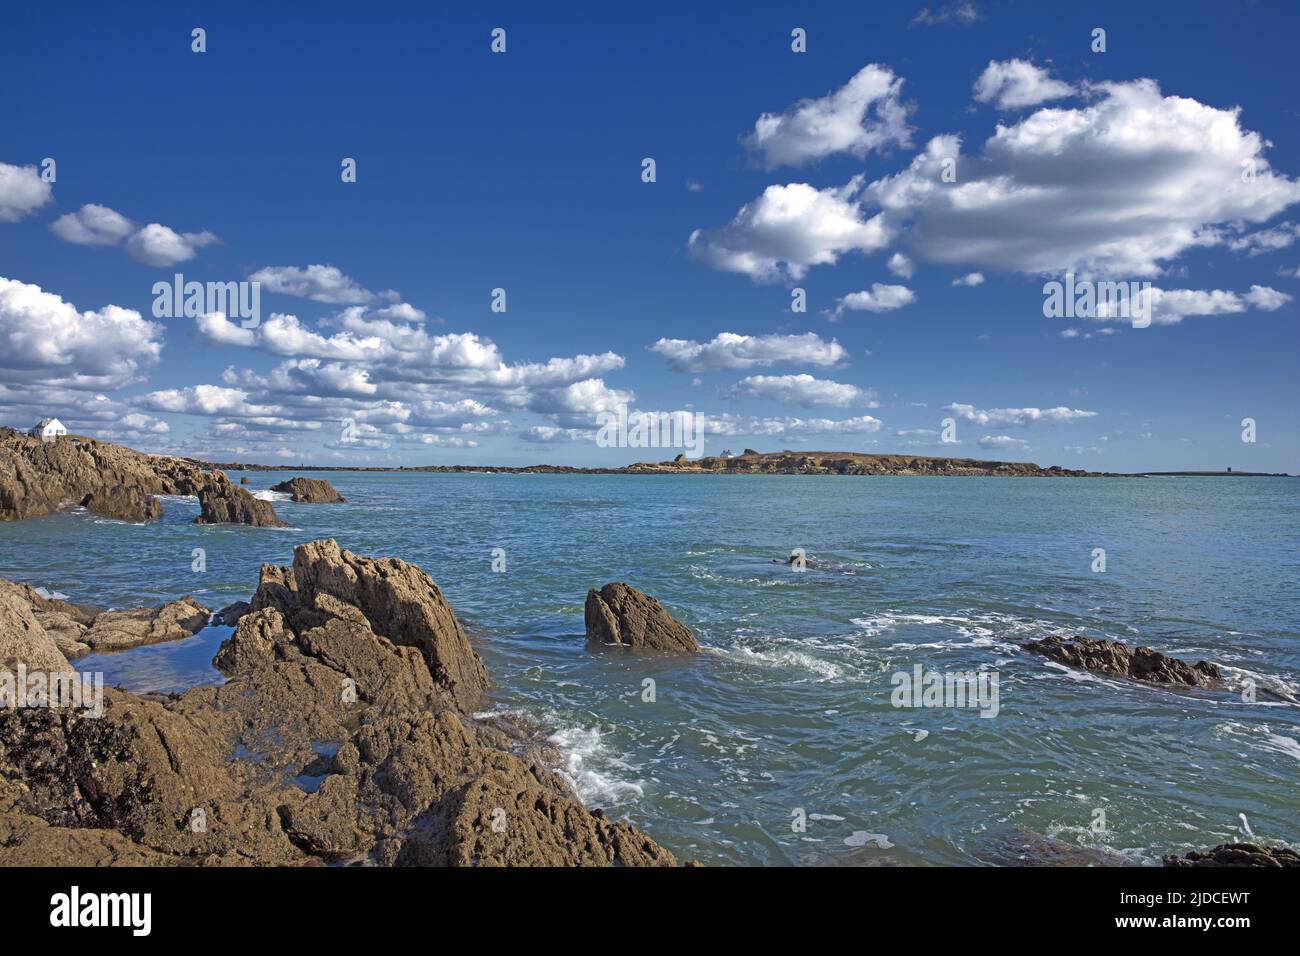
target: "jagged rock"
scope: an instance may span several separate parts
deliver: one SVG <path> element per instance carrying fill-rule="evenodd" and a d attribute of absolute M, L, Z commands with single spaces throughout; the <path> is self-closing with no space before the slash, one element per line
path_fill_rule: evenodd
<path fill-rule="evenodd" d="M 233 523 L 264 527 L 282 527 L 287 526 L 278 519 L 271 503 L 256 498 L 242 488 L 232 483 L 221 471 L 210 472 L 207 483 L 198 491 L 201 514 L 194 522 L 201 524 Z"/>
<path fill-rule="evenodd" d="M 163 507 L 156 497 L 136 489 L 120 485 L 113 485 L 88 494 L 81 504 L 94 514 L 118 520 L 136 523 L 145 523 L 161 518 L 163 514 Z"/>
<path fill-rule="evenodd" d="M 447 866 L 677 866 L 674 855 L 622 822 L 611 823 L 569 798 L 542 787 L 529 775 L 514 767 L 510 770 L 493 770 L 449 790 L 416 821 L 397 858 L 398 865 Z"/>
<path fill-rule="evenodd" d="M 345 503 L 347 499 L 336 491 L 328 480 L 320 480 L 302 477 L 296 477 L 272 486 L 271 490 L 284 493 L 291 493 L 291 501 L 306 503 Z"/>
<path fill-rule="evenodd" d="M 234 676 L 274 662 L 277 658 L 277 648 L 283 648 L 292 644 L 295 638 L 288 628 L 283 615 L 275 607 L 268 607 L 247 613 L 241 617 L 233 635 L 221 643 L 212 665 L 227 676 Z"/>
<path fill-rule="evenodd" d="M 0 672 L 16 673 L 20 663 L 30 672 L 56 673 L 70 670 L 71 666 L 59 649 L 54 639 L 39 622 L 19 586 L 3 580 L 0 585 Z"/>
<path fill-rule="evenodd" d="M 1039 641 L 1030 641 L 1025 648 L 1066 665 L 1114 676 L 1149 682 L 1209 687 L 1216 685 L 1222 676 L 1218 666 L 1201 660 L 1195 666 L 1145 647 L 1131 648 L 1124 643 L 1106 639 L 1053 635 Z"/>
<path fill-rule="evenodd" d="M 250 484 L 250 479 L 246 476 L 242 476 L 240 479 L 240 485 L 246 485 Z"/>
<path fill-rule="evenodd" d="M 606 645 L 615 645 L 640 650 L 682 653 L 697 653 L 701 647 L 689 628 L 669 615 L 656 599 L 625 583 L 608 583 L 599 591 L 589 589 L 585 607 L 585 622 L 588 641 Z"/>
<path fill-rule="evenodd" d="M 320 540 L 296 547 L 293 567 L 300 604 L 312 605 L 317 594 L 326 593 L 358 608 L 376 633 L 399 645 L 415 646 L 422 652 L 435 681 L 461 709 L 471 708 L 488 685 L 486 670 L 438 587 L 417 567 L 395 558 L 369 559 L 340 548 L 334 540 Z"/>
<path fill-rule="evenodd" d="M 251 607 L 254 611 L 269 607 L 275 608 L 285 615 L 292 614 L 298 605 L 297 584 L 292 567 L 263 564 L 261 569 L 258 587 L 251 600 Z"/>
<path fill-rule="evenodd" d="M 69 865 L 304 865 L 369 860 L 385 865 L 669 865 L 673 855 L 625 823 L 611 823 L 583 807 L 559 774 L 514 753 L 521 748 L 499 728 L 472 720 L 454 708 L 469 701 L 462 692 L 482 667 L 436 587 L 418 568 L 393 559 L 373 561 L 343 551 L 332 541 L 297 548 L 293 570 L 264 565 L 257 609 L 245 613 L 214 661 L 230 679 L 223 684 L 197 687 L 181 695 L 135 695 L 107 688 L 98 720 L 74 710 L 0 710 L 0 866 L 45 861 Z M 0 594 L 0 607 L 34 614 L 17 586 Z M 491 826 L 498 806 L 505 816 L 507 841 Z M 452 669 L 462 678 L 450 686 Z"/>
<path fill-rule="evenodd" d="M 67 505 L 81 503 L 88 495 L 108 488 L 121 487 L 140 494 L 194 495 L 205 481 L 199 463 L 183 459 L 148 455 L 117 445 L 77 436 L 50 443 L 7 429 L 0 429 L 0 520 L 17 520 L 52 513 Z"/>
<path fill-rule="evenodd" d="M 1295 868 L 1300 867 L 1300 853 L 1288 848 L 1270 847 L 1247 843 L 1230 843 L 1217 846 L 1204 853 L 1194 851 L 1181 858 L 1174 854 L 1166 855 L 1161 859 L 1164 867 L 1254 867 Z"/>
<path fill-rule="evenodd" d="M 103 612 L 96 617 L 92 625 L 82 634 L 81 641 L 97 652 L 108 652 L 187 638 L 206 626 L 212 613 L 192 597 L 186 596 L 180 600 L 155 608 Z"/>
<path fill-rule="evenodd" d="M 400 646 L 374 633 L 369 622 L 359 609 L 327 593 L 315 593 L 312 616 L 320 623 L 307 627 L 308 614 L 300 615 L 298 643 L 303 652 L 347 675 L 354 681 L 356 694 L 363 701 L 377 705 L 376 714 L 428 711 L 445 704 L 445 698 L 437 686 L 420 650 L 413 646 Z"/>
<path fill-rule="evenodd" d="M 225 626 L 236 626 L 242 617 L 252 610 L 251 603 L 240 600 L 232 603 L 218 611 L 213 622 Z"/>

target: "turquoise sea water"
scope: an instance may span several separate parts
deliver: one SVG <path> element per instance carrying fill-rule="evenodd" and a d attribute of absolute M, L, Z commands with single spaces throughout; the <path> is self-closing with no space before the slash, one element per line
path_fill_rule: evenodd
<path fill-rule="evenodd" d="M 496 686 L 484 709 L 510 710 L 535 721 L 555 744 L 586 803 L 630 819 L 680 855 L 716 863 L 994 863 L 1015 861 L 1028 832 L 1086 848 L 1107 848 L 1139 863 L 1244 836 L 1300 844 L 1300 708 L 1283 698 L 1300 698 L 1300 482 L 1290 479 L 959 479 L 759 476 L 549 476 L 328 473 L 347 506 L 275 504 L 290 530 L 193 525 L 197 502 L 170 498 L 161 524 L 131 527 L 79 511 L 0 526 L 0 574 L 100 605 L 155 604 L 191 592 L 213 609 L 252 593 L 261 562 L 289 563 L 294 544 L 326 536 L 363 555 L 393 555 L 419 564 L 438 582 L 476 642 Z M 1175 691 L 1073 673 L 1019 649 L 1025 641 L 1056 632 L 1108 636 L 1224 667 L 1228 691 Z M 623 579 L 652 594 L 694 629 L 707 651 L 695 658 L 643 658 L 584 649 L 582 612 L 586 590 Z M 208 662 L 228 629 L 210 628 L 187 641 L 77 662 L 133 690 L 175 689 L 221 679 Z M 992 670 L 999 676 L 999 714 L 984 719 L 975 708 L 894 708 L 891 675 L 917 665 L 934 672 Z M 780 562 L 796 547 L 806 550 L 810 568 L 799 574 Z M 250 473 L 251 490 L 265 489 L 286 475 Z M 507 572 L 492 572 L 492 549 L 505 549 Z M 1093 573 L 1094 548 L 1105 548 L 1106 572 Z M 192 571 L 193 548 L 206 551 L 206 571 Z M 1241 699 L 1247 680 L 1259 687 L 1255 703 Z M 645 679 L 654 680 L 655 701 L 642 699 Z"/>

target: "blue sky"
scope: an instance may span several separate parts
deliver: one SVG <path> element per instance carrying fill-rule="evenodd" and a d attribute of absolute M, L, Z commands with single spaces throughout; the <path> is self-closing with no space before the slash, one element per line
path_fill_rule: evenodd
<path fill-rule="evenodd" d="M 1106 470 L 1199 468 L 1300 471 L 1294 389 L 1300 261 L 1300 161 L 1293 44 L 1300 18 L 1292 4 L 981 3 L 656 5 L 616 13 L 595 5 L 540 11 L 530 4 L 451 14 L 422 5 L 315 4 L 305 13 L 258 5 L 140 4 L 130 16 L 94 4 L 14 9 L 0 38 L 7 79 L 0 93 L 0 422 L 22 427 L 53 413 L 78 430 L 150 449 L 277 464 L 614 463 L 670 457 L 656 449 L 597 448 L 594 416 L 603 410 L 702 412 L 707 450 L 832 449 L 1001 458 Z M 1155 322 L 1045 318 L 1043 284 L 1069 272 L 1094 281 L 1150 281 Z M 180 272 L 189 282 L 261 281 L 261 325 L 248 331 L 221 317 L 155 318 L 153 284 Z M 343 158 L 357 160 L 357 182 L 341 182 Z M 206 29 L 206 53 L 191 51 L 192 28 Z M 506 312 L 490 311 L 492 289 L 506 289 Z M 495 27 L 506 29 L 506 53 L 490 52 Z M 806 30 L 807 52 L 791 51 L 792 29 Z M 807 312 L 791 311 L 793 288 L 806 290 Z M 1256 421 L 1256 442 L 1242 442 L 1242 418 Z M 1095 27 L 1106 29 L 1106 52 L 1091 51 Z M 57 161 L 52 184 L 39 178 L 45 157 Z M 940 441 L 944 418 L 954 421 L 956 444 Z M 641 181 L 644 158 L 655 159 L 656 182 Z"/>

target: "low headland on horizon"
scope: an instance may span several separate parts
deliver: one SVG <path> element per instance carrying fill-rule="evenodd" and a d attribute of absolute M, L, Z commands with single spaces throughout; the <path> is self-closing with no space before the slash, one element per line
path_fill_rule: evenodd
<path fill-rule="evenodd" d="M 90 436 L 70 434 L 59 440 L 120 448 L 142 455 L 174 459 L 208 470 L 239 471 L 268 471 L 466 473 L 607 475 L 648 474 L 720 474 L 995 477 L 1295 477 L 1289 473 L 1224 470 L 1146 470 L 1126 472 L 1096 471 L 1033 463 L 967 457 L 784 449 L 776 452 L 761 452 L 748 447 L 738 455 L 707 455 L 689 460 L 684 453 L 662 461 L 638 461 L 622 467 L 578 466 L 544 463 L 522 466 L 482 464 L 377 465 L 299 464 L 270 464 L 238 461 L 218 462 L 202 457 L 180 454 L 143 452 Z M 0 447 L 14 447 L 15 441 L 38 441 L 13 428 L 0 428 Z"/>

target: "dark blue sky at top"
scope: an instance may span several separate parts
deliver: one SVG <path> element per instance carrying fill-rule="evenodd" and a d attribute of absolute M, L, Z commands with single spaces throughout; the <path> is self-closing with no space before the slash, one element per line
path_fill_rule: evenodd
<path fill-rule="evenodd" d="M 822 313 L 846 293 L 893 281 L 882 254 L 848 253 L 807 273 L 808 313 L 791 314 L 788 286 L 715 270 L 687 255 L 691 230 L 721 226 L 772 183 L 841 184 L 860 171 L 872 179 L 900 170 L 932 135 L 956 131 L 975 149 L 1008 117 L 972 101 L 971 85 L 991 59 L 1031 58 L 1065 81 L 1156 79 L 1164 91 L 1220 108 L 1242 107 L 1241 124 L 1272 141 L 1266 156 L 1281 174 L 1300 176 L 1296 51 L 1300 9 L 1292 3 L 985 3 L 977 23 L 913 24 L 921 4 L 811 4 L 807 3 L 515 5 L 193 3 L 9 5 L 0 34 L 0 161 L 21 165 L 58 157 L 54 203 L 19 223 L 0 224 L 0 275 L 36 284 L 85 310 L 112 303 L 150 314 L 152 282 L 181 270 L 195 280 L 240 278 L 265 265 L 333 264 L 370 289 L 394 289 L 433 318 L 429 331 L 473 332 L 495 341 L 509 363 L 615 350 L 627 366 L 602 376 L 610 386 L 635 391 L 639 408 L 695 408 L 708 413 L 842 417 L 872 413 L 886 424 L 876 435 L 778 440 L 777 447 L 847 447 L 894 452 L 894 431 L 938 427 L 942 406 L 958 401 L 984 408 L 1063 405 L 1099 413 L 1085 421 L 1020 429 L 1028 459 L 1071 466 L 1300 470 L 1296 405 L 1297 307 L 1186 319 L 1176 325 L 1068 341 L 1042 312 L 1041 278 L 984 270 L 988 281 L 973 290 L 950 284 L 964 270 L 923 264 L 909 284 L 919 301 L 894 313 L 850 313 L 834 324 Z M 868 62 L 892 67 L 915 106 L 913 147 L 766 171 L 739 144 L 758 116 L 837 89 Z M 707 340 L 724 330 L 750 334 L 815 332 L 846 347 L 847 363 L 835 369 L 792 367 L 682 374 L 646 348 L 661 337 Z M 48 231 L 52 219 L 92 202 L 181 230 L 209 229 L 222 240 L 177 270 L 149 268 L 114 250 L 65 244 Z M 279 358 L 202 340 L 188 319 L 169 320 L 161 365 L 120 397 L 217 381 L 228 364 L 267 371 Z M 1256 283 L 1297 295 L 1300 245 L 1253 258 L 1207 248 L 1179 256 L 1164 287 L 1244 290 Z M 657 457 L 578 444 L 538 446 L 517 439 L 519 426 L 468 448 L 399 449 L 356 459 L 416 463 L 568 461 L 582 463 Z M 725 393 L 744 374 L 802 372 L 876 390 L 879 408 L 794 409 Z M 168 446 L 212 448 L 203 418 L 169 414 Z M 337 309 L 302 299 L 268 294 L 263 307 L 313 321 Z M 311 438 L 285 438 L 304 460 L 325 460 Z M 1249 415 L 1259 422 L 1259 444 L 1241 443 L 1239 420 Z M 340 184 L 339 160 L 357 158 L 359 183 Z M 490 55 L 489 32 L 507 28 L 509 53 Z M 489 291 L 507 288 L 509 312 L 489 312 Z M 191 27 L 207 29 L 208 53 L 190 53 Z M 807 29 L 808 53 L 790 52 L 790 28 Z M 1089 31 L 1107 29 L 1107 53 L 1089 52 Z M 640 182 L 640 161 L 655 157 L 659 182 Z M 967 441 L 959 453 L 998 458 Z M 515 426 L 543 421 L 511 410 Z M 756 443 L 736 437 L 708 448 Z"/>

